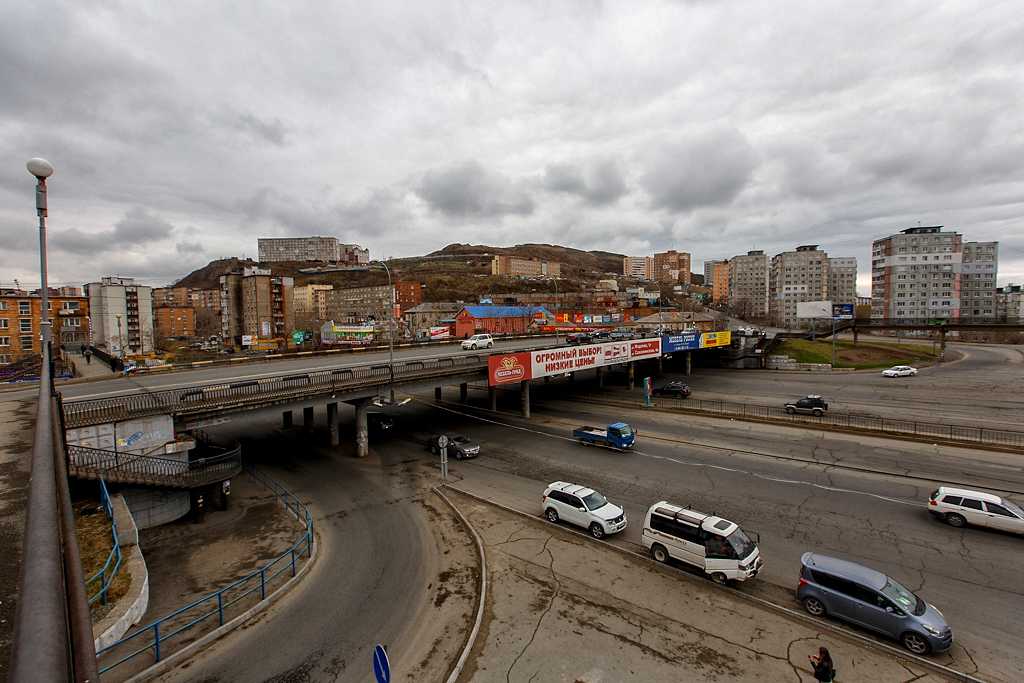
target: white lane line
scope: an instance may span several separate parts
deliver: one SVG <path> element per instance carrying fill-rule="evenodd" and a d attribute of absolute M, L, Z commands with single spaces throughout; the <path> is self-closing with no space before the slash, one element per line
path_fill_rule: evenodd
<path fill-rule="evenodd" d="M 787 484 L 807 486 L 833 492 L 864 496 L 912 507 L 921 507 L 921 503 L 916 500 L 901 499 L 865 491 L 822 484 L 816 482 L 778 477 L 701 461 L 686 461 L 671 457 L 647 453 L 633 449 L 634 454 L 653 459 L 661 460 L 684 466 L 695 467 L 703 467 L 741 474 L 768 481 Z M 576 439 L 503 422 L 457 410 L 413 397 L 413 400 L 454 414 L 484 422 L 541 436 L 575 443 Z M 821 467 L 829 467 L 824 462 Z"/>

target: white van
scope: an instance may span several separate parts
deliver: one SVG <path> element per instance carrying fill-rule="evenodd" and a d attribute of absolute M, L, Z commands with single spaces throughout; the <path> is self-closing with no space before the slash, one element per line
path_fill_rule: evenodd
<path fill-rule="evenodd" d="M 757 545 L 733 522 L 661 501 L 652 505 L 645 516 L 642 534 L 642 543 L 657 561 L 666 562 L 671 558 L 699 567 L 717 583 L 746 580 L 755 577 L 763 565 Z"/>

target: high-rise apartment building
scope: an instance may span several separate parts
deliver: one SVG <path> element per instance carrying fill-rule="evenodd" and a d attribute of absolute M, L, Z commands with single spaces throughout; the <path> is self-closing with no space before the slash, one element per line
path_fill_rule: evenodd
<path fill-rule="evenodd" d="M 28 355 L 39 354 L 41 350 L 41 299 L 39 291 L 30 292 L 18 289 L 0 289 L 0 365 L 14 362 Z M 50 288 L 48 296 L 48 316 L 52 325 L 52 338 L 54 346 L 62 344 L 74 349 L 89 340 L 89 299 L 81 294 L 64 294 L 65 291 L 72 291 L 76 288 Z"/>
<path fill-rule="evenodd" d="M 1024 287 L 1018 284 L 1009 284 L 996 290 L 996 317 L 1000 320 L 1011 322 L 1024 323 Z"/>
<path fill-rule="evenodd" d="M 369 251 L 354 244 L 340 244 L 335 237 L 312 236 L 311 237 L 277 238 L 258 238 L 258 254 L 260 262 L 299 261 L 317 261 L 345 263 L 355 265 L 369 263 Z"/>
<path fill-rule="evenodd" d="M 654 264 L 654 279 L 660 282 L 682 283 L 690 284 L 690 277 L 691 257 L 689 253 L 672 250 L 653 254 Z"/>
<path fill-rule="evenodd" d="M 857 298 L 857 261 L 855 257 L 830 257 L 828 261 L 829 265 L 829 276 L 828 299 L 834 304 L 851 304 L 856 306 Z"/>
<path fill-rule="evenodd" d="M 363 323 L 371 320 L 376 321 L 384 321 L 390 318 L 389 312 L 394 295 L 392 287 L 384 285 L 342 289 L 335 289 L 327 293 L 327 319 L 340 323 Z"/>
<path fill-rule="evenodd" d="M 623 260 L 623 275 L 628 277 L 650 281 L 654 281 L 654 258 L 650 256 L 626 256 Z"/>
<path fill-rule="evenodd" d="M 761 320 L 767 318 L 768 312 L 769 261 L 763 250 L 753 250 L 744 255 L 738 255 L 730 259 L 728 291 L 728 299 L 730 307 L 735 315 L 741 318 L 751 320 Z"/>
<path fill-rule="evenodd" d="M 219 288 L 214 289 L 198 289 L 192 290 L 192 302 L 194 307 L 198 309 L 203 308 L 208 309 L 218 314 L 220 310 L 221 293 Z"/>
<path fill-rule="evenodd" d="M 715 265 L 727 261 L 723 259 L 707 259 L 703 261 L 704 275 L 703 285 L 707 287 L 712 287 L 714 269 Z"/>
<path fill-rule="evenodd" d="M 899 233 L 873 242 L 872 255 L 872 318 L 941 319 L 996 317 L 995 288 L 998 265 L 998 242 L 963 242 L 961 235 L 954 231 L 943 231 L 941 226 L 923 226 L 903 230 Z"/>
<path fill-rule="evenodd" d="M 817 245 L 797 246 L 795 251 L 783 252 L 772 258 L 769 276 L 769 315 L 774 325 L 786 328 L 798 328 L 803 324 L 797 317 L 797 303 L 811 301 L 828 301 L 829 281 L 829 260 L 826 252 L 819 250 Z"/>
<path fill-rule="evenodd" d="M 247 267 L 240 273 L 231 273 L 220 276 L 222 336 L 224 345 L 236 347 L 273 345 L 282 348 L 289 346 L 294 325 L 293 310 L 293 280 L 289 277 L 272 276 L 270 269 Z"/>
<path fill-rule="evenodd" d="M 311 284 L 293 288 L 294 306 L 294 314 L 298 317 L 313 318 L 317 320 L 327 320 L 326 314 L 327 308 L 327 293 L 333 289 L 332 285 Z"/>
<path fill-rule="evenodd" d="M 100 282 L 87 284 L 93 344 L 104 348 L 113 355 L 132 355 L 153 353 L 154 349 L 152 287 L 136 284 L 133 278 L 126 278 L 109 276 L 101 278 Z"/>
<path fill-rule="evenodd" d="M 196 336 L 196 309 L 191 306 L 170 306 L 163 305 L 154 307 L 154 317 L 155 339 L 158 343 L 169 338 L 192 338 Z"/>
<path fill-rule="evenodd" d="M 962 256 L 960 310 L 960 319 L 980 319 L 996 317 L 996 276 L 998 268 L 998 242 L 964 242 Z"/>
<path fill-rule="evenodd" d="M 561 276 L 561 263 L 534 259 L 523 258 L 507 255 L 495 255 L 492 260 L 491 269 L 491 274 L 495 276 L 522 277 L 553 277 L 557 278 Z"/>
<path fill-rule="evenodd" d="M 723 304 L 728 302 L 730 293 L 729 290 L 731 265 L 728 260 L 721 260 L 716 262 L 712 268 L 712 301 L 716 304 Z"/>

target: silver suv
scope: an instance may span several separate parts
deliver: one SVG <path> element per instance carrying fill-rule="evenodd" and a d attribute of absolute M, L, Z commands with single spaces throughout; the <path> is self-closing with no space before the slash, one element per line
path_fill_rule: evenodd
<path fill-rule="evenodd" d="M 474 350 L 493 347 L 494 343 L 492 336 L 489 334 L 476 334 L 461 342 L 461 348 L 465 350 Z"/>
<path fill-rule="evenodd" d="M 627 522 L 622 508 L 611 503 L 601 494 L 589 488 L 571 483 L 557 481 L 548 485 L 544 493 L 542 504 L 543 514 L 552 524 L 562 520 L 587 529 L 594 538 L 600 539 L 609 534 L 620 532 L 626 528 Z"/>

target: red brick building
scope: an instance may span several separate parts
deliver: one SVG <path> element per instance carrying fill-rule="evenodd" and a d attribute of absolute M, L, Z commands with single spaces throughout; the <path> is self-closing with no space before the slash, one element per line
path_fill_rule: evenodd
<path fill-rule="evenodd" d="M 554 318 L 546 308 L 533 306 L 511 306 L 474 305 L 463 307 L 455 317 L 455 337 L 465 338 L 477 333 L 489 333 L 494 335 L 525 334 L 536 319 L 542 321 Z"/>

